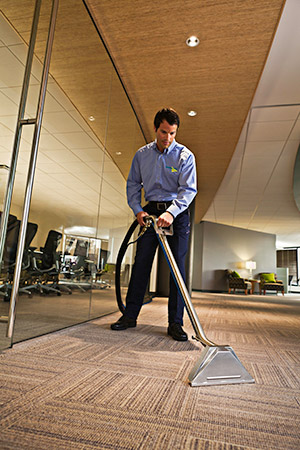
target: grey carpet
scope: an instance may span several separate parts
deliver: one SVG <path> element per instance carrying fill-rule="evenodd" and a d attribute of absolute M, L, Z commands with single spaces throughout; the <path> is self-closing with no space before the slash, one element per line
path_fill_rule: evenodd
<path fill-rule="evenodd" d="M 110 331 L 110 323 L 118 318 L 119 313 L 18 344 L 0 355 L 1 410 L 0 429 L 0 449 L 186 449 L 201 450 L 282 449 L 300 449 L 300 383 L 299 379 L 300 353 L 300 301 L 293 297 L 223 295 L 194 293 L 193 301 L 207 336 L 218 343 L 230 343 L 245 367 L 255 378 L 256 384 L 231 385 L 191 388 L 187 381 L 188 374 L 201 352 L 202 346 L 194 341 L 176 342 L 166 335 L 167 308 L 165 299 L 157 299 L 143 307 L 137 328 L 119 332 Z M 192 329 L 186 317 L 186 331 L 192 336 Z"/>

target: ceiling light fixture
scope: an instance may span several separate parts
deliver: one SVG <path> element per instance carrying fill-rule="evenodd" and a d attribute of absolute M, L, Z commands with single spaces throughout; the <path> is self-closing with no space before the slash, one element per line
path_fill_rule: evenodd
<path fill-rule="evenodd" d="M 118 156 L 122 154 L 122 152 L 116 152 L 116 156 L 117 154 Z"/>
<path fill-rule="evenodd" d="M 187 114 L 191 117 L 193 117 L 197 115 L 197 112 L 194 110 L 190 110 L 190 112 L 189 110 Z"/>
<path fill-rule="evenodd" d="M 200 42 L 198 38 L 195 36 L 191 36 L 186 40 L 186 44 L 190 47 L 196 47 L 199 43 Z"/>
<path fill-rule="evenodd" d="M 95 117 L 94 116 L 90 116 L 89 119 L 91 121 L 95 121 Z"/>

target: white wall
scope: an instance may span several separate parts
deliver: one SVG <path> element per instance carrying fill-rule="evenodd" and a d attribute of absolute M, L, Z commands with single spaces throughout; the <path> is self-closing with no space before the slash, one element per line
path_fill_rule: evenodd
<path fill-rule="evenodd" d="M 256 268 L 253 272 L 253 278 L 257 277 L 259 272 L 276 272 L 276 236 L 272 234 L 264 233 L 208 222 L 202 222 L 195 226 L 194 260 L 193 277 L 193 289 L 197 290 L 212 291 L 227 291 L 227 281 L 225 275 L 225 269 L 234 269 L 238 271 L 241 276 L 249 277 L 249 272 L 245 269 L 237 269 L 237 263 L 248 260 L 256 261 Z"/>

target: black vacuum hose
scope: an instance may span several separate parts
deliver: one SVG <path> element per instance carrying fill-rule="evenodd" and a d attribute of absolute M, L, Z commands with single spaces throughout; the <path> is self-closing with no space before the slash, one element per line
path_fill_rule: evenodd
<path fill-rule="evenodd" d="M 125 306 L 122 300 L 121 293 L 120 278 L 121 266 L 123 259 L 124 256 L 128 246 L 128 243 L 137 226 L 138 226 L 138 222 L 136 219 L 132 224 L 128 230 L 119 250 L 116 263 L 115 278 L 115 289 L 118 306 L 121 313 L 124 314 L 125 310 Z"/>

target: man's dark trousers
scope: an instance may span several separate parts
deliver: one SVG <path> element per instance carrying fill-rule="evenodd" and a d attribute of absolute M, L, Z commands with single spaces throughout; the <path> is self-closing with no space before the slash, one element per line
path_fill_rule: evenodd
<path fill-rule="evenodd" d="M 137 250 L 134 264 L 126 298 L 126 307 L 125 316 L 136 320 L 142 306 L 144 297 L 149 279 L 153 260 L 158 243 L 157 237 L 152 225 L 141 238 L 137 241 Z M 188 248 L 188 243 L 190 231 L 189 211 L 187 210 L 175 217 L 173 224 L 174 236 L 168 236 L 168 242 L 182 276 L 185 280 L 185 258 Z M 170 286 L 168 308 L 169 323 L 178 323 L 183 326 L 183 321 L 184 303 L 174 281 L 170 274 Z M 144 209 L 151 215 L 159 216 L 163 212 L 147 205 Z"/>

